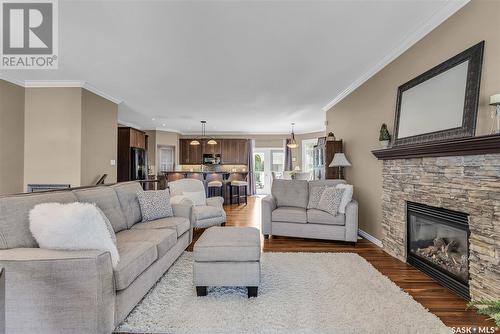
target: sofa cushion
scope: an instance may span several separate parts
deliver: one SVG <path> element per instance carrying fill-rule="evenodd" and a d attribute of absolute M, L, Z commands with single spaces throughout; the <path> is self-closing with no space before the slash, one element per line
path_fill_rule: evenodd
<path fill-rule="evenodd" d="M 309 198 L 309 194 L 308 181 L 304 180 L 286 180 L 274 179 L 272 185 L 272 194 L 276 201 L 278 207 L 298 207 L 306 209 L 308 202 Z"/>
<path fill-rule="evenodd" d="M 142 221 L 142 217 L 138 199 L 137 197 L 137 193 L 143 190 L 139 183 L 135 181 L 131 182 L 125 182 L 116 184 L 111 186 L 115 191 L 117 195 L 123 213 L 125 217 L 128 229 L 130 228 L 136 223 Z"/>
<path fill-rule="evenodd" d="M 157 248 L 152 242 L 126 242 L 118 238 L 117 246 L 120 257 L 118 265 L 114 270 L 115 287 L 116 291 L 125 289 L 158 258 Z"/>
<path fill-rule="evenodd" d="M 348 204 L 348 203 L 352 201 L 353 193 L 353 185 L 345 184 L 340 184 L 335 187 L 339 189 L 344 189 L 344 190 L 338 211 L 340 213 L 345 213 L 345 210 Z"/>
<path fill-rule="evenodd" d="M 114 189 L 106 186 L 101 187 L 97 187 L 85 189 L 74 190 L 73 192 L 80 202 L 95 203 L 103 212 L 108 218 L 114 229 L 115 233 L 127 229 L 127 224 L 126 219 L 121 209 L 121 206 L 116 193 Z"/>
<path fill-rule="evenodd" d="M 345 180 L 341 179 L 328 179 L 324 180 L 317 180 L 309 181 L 309 190 L 311 193 L 312 188 L 320 186 L 329 187 L 334 187 L 340 184 L 345 184 L 346 182 Z"/>
<path fill-rule="evenodd" d="M 279 207 L 272 212 L 272 221 L 285 222 L 303 223 L 307 223 L 307 218 L 306 209 L 294 207 Z"/>
<path fill-rule="evenodd" d="M 325 211 L 333 215 L 336 215 L 342 199 L 342 195 L 345 190 L 343 189 L 339 189 L 331 187 L 327 187 L 323 192 L 319 203 L 317 208 L 321 210 Z"/>
<path fill-rule="evenodd" d="M 340 213 L 334 216 L 324 211 L 316 209 L 308 209 L 307 212 L 307 222 L 310 223 L 330 225 L 334 225 L 343 226 L 345 225 L 345 215 Z"/>
<path fill-rule="evenodd" d="M 166 218 L 158 219 L 156 220 L 142 223 L 138 223 L 133 226 L 132 229 L 162 229 L 164 228 L 175 229 L 177 234 L 177 238 L 183 234 L 190 229 L 190 220 L 186 218 L 182 217 L 168 217 Z"/>
<path fill-rule="evenodd" d="M 153 243 L 157 248 L 158 259 L 162 257 L 176 244 L 177 240 L 177 232 L 173 229 L 133 229 L 121 231 L 117 235 L 117 240 L 124 242 L 142 242 L 144 241 Z"/>
<path fill-rule="evenodd" d="M 195 244 L 193 251 L 195 261 L 200 262 L 225 261 L 232 261 L 236 262 L 247 261 L 259 261 L 261 249 L 260 244 L 260 233 L 258 229 L 251 227 L 211 227 L 204 232 Z"/>
<path fill-rule="evenodd" d="M 309 200 L 307 208 L 310 209 L 316 209 L 318 206 L 323 192 L 326 187 L 327 186 L 316 186 L 312 188 L 310 188 L 309 195 Z"/>
<path fill-rule="evenodd" d="M 87 203 L 75 202 L 66 204 L 56 203 L 46 203 L 38 204 L 31 210 L 29 215 L 30 223 L 30 230 L 41 248 L 67 250 L 87 250 L 91 249 L 104 250 L 110 253 L 114 269 L 119 261 L 119 256 L 116 244 L 116 238 L 115 233 L 111 225 L 106 216 L 102 213 L 100 209 L 93 204 Z"/>
<path fill-rule="evenodd" d="M 168 190 L 151 190 L 149 191 L 141 191 L 137 193 L 137 195 L 140 205 L 142 217 L 142 221 L 151 221 L 162 218 L 169 217 L 173 216 L 173 212 L 170 201 L 170 195 Z"/>
<path fill-rule="evenodd" d="M 27 247 L 26 248 L 38 247 L 38 246 L 29 229 L 29 211 L 37 204 L 52 202 L 63 203 L 71 203 L 77 200 L 74 194 L 70 191 L 61 191 L 57 192 L 31 193 L 30 194 L 14 195 L 0 197 L 0 249 L 17 248 Z"/>
<path fill-rule="evenodd" d="M 223 212 L 224 211 L 219 208 L 211 206 L 194 206 L 192 210 L 195 218 L 195 220 L 200 220 L 212 218 L 221 217 L 223 216 Z"/>

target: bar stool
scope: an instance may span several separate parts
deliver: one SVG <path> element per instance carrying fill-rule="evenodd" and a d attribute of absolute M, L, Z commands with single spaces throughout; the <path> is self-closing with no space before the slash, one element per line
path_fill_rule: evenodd
<path fill-rule="evenodd" d="M 233 199 L 236 197 L 238 205 L 240 204 L 241 197 L 244 197 L 245 201 L 245 205 L 247 204 L 248 188 L 248 181 L 235 180 L 230 182 L 230 204 L 233 204 Z M 244 190 L 244 195 L 240 194 L 242 189 Z"/>
<path fill-rule="evenodd" d="M 222 187 L 223 183 L 221 181 L 213 180 L 215 181 L 210 181 L 207 183 L 208 193 L 208 197 L 222 196 Z"/>
<path fill-rule="evenodd" d="M 207 173 L 206 175 L 207 193 L 207 197 L 210 197 L 219 196 L 223 197 L 223 177 L 221 174 L 217 173 Z"/>

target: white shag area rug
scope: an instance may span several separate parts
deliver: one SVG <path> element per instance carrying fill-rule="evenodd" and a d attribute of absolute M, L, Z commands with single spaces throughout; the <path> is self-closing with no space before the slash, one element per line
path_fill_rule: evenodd
<path fill-rule="evenodd" d="M 117 331 L 145 333 L 398 333 L 452 333 L 437 317 L 429 312 L 359 255 L 348 253 L 262 253 L 262 267 L 261 284 L 258 297 L 249 299 L 245 288 L 209 288 L 207 297 L 197 297 L 192 282 L 193 253 L 185 252 L 119 327 Z"/>

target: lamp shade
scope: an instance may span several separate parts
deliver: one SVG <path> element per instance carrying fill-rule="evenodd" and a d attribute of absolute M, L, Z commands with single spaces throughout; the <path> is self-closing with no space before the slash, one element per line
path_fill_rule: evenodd
<path fill-rule="evenodd" d="M 333 159 L 329 165 L 329 167 L 346 167 L 351 166 L 350 162 L 347 159 L 344 153 L 336 153 L 333 158 Z"/>
<path fill-rule="evenodd" d="M 490 105 L 500 105 L 500 94 L 496 94 L 491 96 L 490 97 Z"/>
<path fill-rule="evenodd" d="M 301 170 L 300 166 L 296 165 L 298 166 L 295 166 L 294 171 L 300 171 Z"/>

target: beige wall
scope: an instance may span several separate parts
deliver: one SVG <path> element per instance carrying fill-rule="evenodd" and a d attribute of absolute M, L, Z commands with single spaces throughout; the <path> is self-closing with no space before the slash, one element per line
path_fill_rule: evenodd
<path fill-rule="evenodd" d="M 25 134 L 24 157 L 24 185 L 26 190 L 26 184 L 39 183 L 69 184 L 73 186 L 80 186 L 81 164 L 81 102 L 82 88 L 25 88 Z"/>
<path fill-rule="evenodd" d="M 83 89 L 82 92 L 82 122 L 81 127 L 82 131 L 81 150 L 81 186 L 93 185 L 99 178 L 103 174 L 108 174 L 105 183 L 114 183 L 117 179 L 117 167 L 111 165 L 111 160 L 117 160 L 117 123 L 118 105 L 93 93 Z"/>
<path fill-rule="evenodd" d="M 175 164 L 177 167 L 179 160 L 179 134 L 175 132 L 170 132 L 158 130 L 147 130 L 145 131 L 148 136 L 148 162 L 150 166 L 154 165 L 157 172 L 158 172 L 159 166 L 156 162 L 156 157 L 158 153 L 158 146 L 174 146 L 175 150 Z"/>
<path fill-rule="evenodd" d="M 18 193 L 23 191 L 23 176 L 24 154 L 24 88 L 18 86 L 4 81 L 0 80 L 0 194 Z"/>
<path fill-rule="evenodd" d="M 107 183 L 116 182 L 116 166 L 111 166 L 111 160 L 116 160 L 117 142 L 117 105 L 84 89 L 78 88 L 25 88 L 0 80 L 0 194 L 23 192 L 27 190 L 27 184 L 38 183 L 70 184 L 71 186 L 92 185 L 103 172 L 108 174 Z"/>
<path fill-rule="evenodd" d="M 346 169 L 347 180 L 355 185 L 355 195 L 360 205 L 360 228 L 378 238 L 382 237 L 381 227 L 382 211 L 381 205 L 382 187 L 382 163 L 371 154 L 371 150 L 379 148 L 378 137 L 380 125 L 386 122 L 392 134 L 397 87 L 427 70 L 479 42 L 485 40 L 484 60 L 482 72 L 480 102 L 476 135 L 486 134 L 490 128 L 489 117 L 492 108 L 488 106 L 488 97 L 500 92 L 500 14 L 500 1 L 484 1 L 474 0 L 442 24 L 327 112 L 328 127 L 326 131 L 334 131 L 337 137 L 344 140 L 344 149 L 353 166 Z"/>

